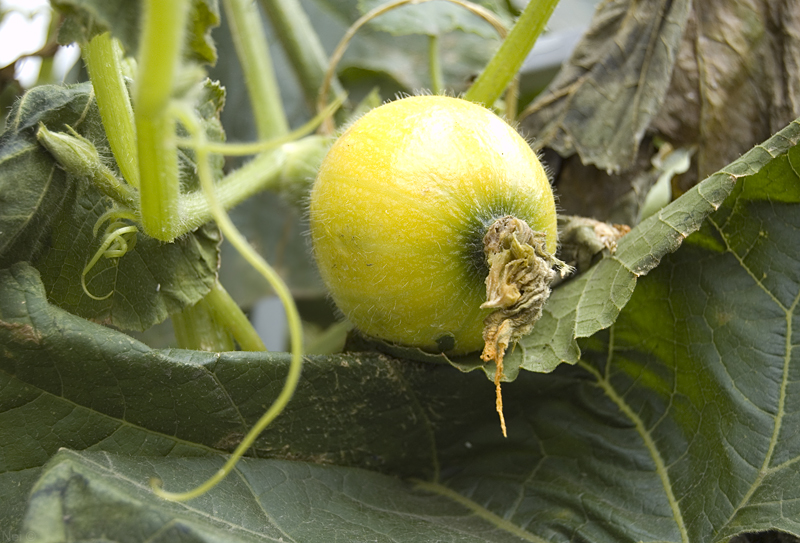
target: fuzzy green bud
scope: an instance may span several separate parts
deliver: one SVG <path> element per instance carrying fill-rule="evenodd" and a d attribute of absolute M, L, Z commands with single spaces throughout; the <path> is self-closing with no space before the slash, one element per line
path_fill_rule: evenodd
<path fill-rule="evenodd" d="M 44 124 L 40 122 L 37 139 L 54 157 L 67 172 L 77 176 L 86 177 L 92 177 L 101 165 L 99 154 L 91 141 L 81 136 L 70 127 L 68 127 L 72 134 L 61 132 L 50 132 Z"/>
<path fill-rule="evenodd" d="M 37 139 L 54 157 L 61 167 L 70 174 L 80 177 L 89 178 L 100 191 L 130 208 L 135 208 L 137 200 L 135 190 L 130 186 L 119 180 L 116 176 L 101 160 L 98 152 L 93 143 L 79 134 L 72 127 L 67 126 L 71 133 L 49 131 L 44 124 L 40 122 Z"/>

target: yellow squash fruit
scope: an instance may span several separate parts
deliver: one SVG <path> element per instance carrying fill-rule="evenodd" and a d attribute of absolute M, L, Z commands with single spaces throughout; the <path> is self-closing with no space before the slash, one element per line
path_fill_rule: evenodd
<path fill-rule="evenodd" d="M 460 355 L 483 348 L 485 320 L 500 306 L 487 303 L 487 278 L 490 266 L 483 239 L 495 221 L 506 216 L 523 220 L 540 239 L 549 272 L 557 242 L 555 202 L 548 177 L 530 146 L 511 126 L 485 107 L 460 99 L 440 96 L 414 96 L 390 102 L 367 113 L 342 134 L 324 158 L 311 194 L 310 223 L 313 250 L 323 279 L 340 311 L 364 334 L 403 345 Z M 500 263 L 496 275 L 503 276 L 506 263 Z M 495 297 L 507 297 L 508 289 Z"/>

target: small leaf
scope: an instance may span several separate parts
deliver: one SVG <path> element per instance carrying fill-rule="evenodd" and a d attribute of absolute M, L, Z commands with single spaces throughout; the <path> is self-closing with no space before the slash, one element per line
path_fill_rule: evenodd
<path fill-rule="evenodd" d="M 61 129 L 68 123 L 80 119 L 91 105 L 90 95 L 85 85 L 63 88 L 55 92 L 51 86 L 26 93 L 9 114 L 7 129 L 0 137 L 0 230 L 0 267 L 5 267 L 16 261 L 32 259 L 41 252 L 54 218 L 62 207 L 69 188 L 65 173 L 52 158 L 38 143 L 35 136 L 36 125 L 42 122 L 54 129 Z"/>

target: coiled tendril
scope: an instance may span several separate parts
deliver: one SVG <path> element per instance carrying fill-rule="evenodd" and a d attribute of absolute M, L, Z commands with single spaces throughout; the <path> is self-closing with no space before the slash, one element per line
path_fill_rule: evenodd
<path fill-rule="evenodd" d="M 139 230 L 137 226 L 124 221 L 137 221 L 136 215 L 130 210 L 126 209 L 112 208 L 100 216 L 93 227 L 93 237 L 96 238 L 103 224 L 109 222 L 104 231 L 101 244 L 93 256 L 85 266 L 81 274 L 81 282 L 82 288 L 86 295 L 95 300 L 100 301 L 107 299 L 115 293 L 113 289 L 104 296 L 96 296 L 89 291 L 86 282 L 86 278 L 88 274 L 102 257 L 110 259 L 119 259 L 132 250 L 135 246 Z"/>

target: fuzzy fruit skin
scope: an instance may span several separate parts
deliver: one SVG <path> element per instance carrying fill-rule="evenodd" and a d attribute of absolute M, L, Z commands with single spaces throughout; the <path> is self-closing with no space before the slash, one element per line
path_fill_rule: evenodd
<path fill-rule="evenodd" d="M 479 308 L 486 298 L 485 278 L 488 271 L 483 254 L 483 236 L 494 219 L 510 214 L 526 221 L 533 230 L 546 232 L 548 252 L 555 253 L 557 241 L 555 202 L 549 180 L 534 152 L 512 127 L 484 107 L 454 97 L 416 96 L 390 102 L 367 113 L 342 134 L 324 158 L 310 197 L 310 230 L 315 256 L 323 279 L 340 311 L 364 334 L 408 346 L 460 355 L 483 348 L 483 320 L 492 310 Z"/>

